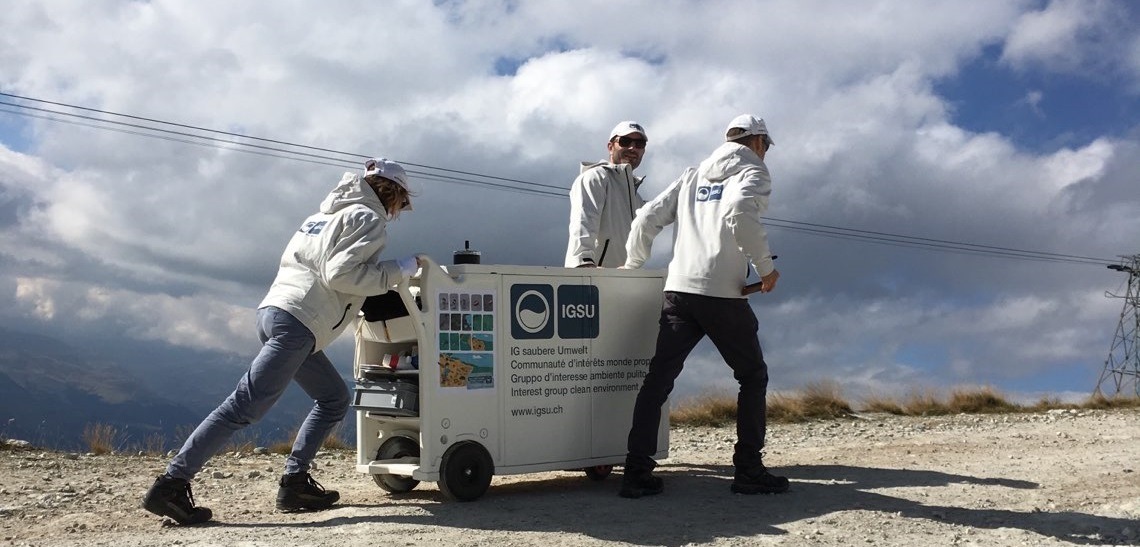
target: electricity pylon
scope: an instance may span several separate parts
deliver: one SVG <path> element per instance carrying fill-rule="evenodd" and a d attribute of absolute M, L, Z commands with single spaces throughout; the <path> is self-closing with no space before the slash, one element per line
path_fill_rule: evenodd
<path fill-rule="evenodd" d="M 1124 298 L 1124 303 L 1116 331 L 1105 366 L 1094 393 L 1104 396 L 1114 396 L 1129 388 L 1135 396 L 1140 397 L 1140 357 L 1138 353 L 1140 337 L 1140 255 L 1121 256 L 1122 262 L 1118 265 L 1109 265 L 1108 268 L 1127 273 L 1129 277 L 1126 293 L 1123 297 L 1106 292 L 1107 298 Z"/>

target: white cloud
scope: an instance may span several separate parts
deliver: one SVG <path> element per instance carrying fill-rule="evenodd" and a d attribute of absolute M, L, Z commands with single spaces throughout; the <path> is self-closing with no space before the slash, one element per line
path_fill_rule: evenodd
<path fill-rule="evenodd" d="M 1051 0 L 1043 9 L 1023 14 L 1015 24 L 1004 44 L 1002 60 L 1019 70 L 1041 65 L 1052 71 L 1093 75 L 1106 69 L 1110 71 L 1129 70 L 1127 53 L 1121 51 L 1134 35 L 1134 28 L 1129 28 L 1126 22 L 1130 17 L 1129 6 L 1115 0 Z"/>
<path fill-rule="evenodd" d="M 30 314 L 34 317 L 42 320 L 49 321 L 55 318 L 56 310 L 55 298 L 48 289 L 47 284 L 44 280 L 32 280 L 16 279 L 15 296 L 17 300 L 23 302 L 29 309 Z"/>
<path fill-rule="evenodd" d="M 1048 6 L 1040 11 L 1028 13 L 1022 16 L 1007 39 L 1003 54 L 1005 61 L 1013 63 L 1040 62 L 1054 63 L 1063 68 L 1071 68 L 1081 60 L 1080 33 L 1094 27 L 1097 21 L 1095 13 L 1099 10 L 1089 8 L 1103 4 L 1096 2 L 1051 1 Z"/>
<path fill-rule="evenodd" d="M 1032 90 L 1027 92 L 1023 98 L 1015 104 L 1027 106 L 1036 116 L 1043 118 L 1045 115 L 1043 109 L 1041 108 L 1041 104 L 1044 99 L 1044 94 L 1039 90 Z"/>
<path fill-rule="evenodd" d="M 42 278 L 16 278 L 16 305 L 26 309 L 33 318 L 57 326 L 63 331 L 70 329 L 100 329 L 112 332 L 120 328 L 128 338 L 164 341 L 177 346 L 198 349 L 247 352 L 254 347 L 253 312 L 248 306 L 240 306 L 212 297 L 175 297 L 163 294 L 148 294 L 77 283 L 71 283 Z"/>
<path fill-rule="evenodd" d="M 1051 156 L 1045 159 L 1043 174 L 1045 178 L 1056 190 L 1060 190 L 1071 184 L 1087 180 L 1101 178 L 1105 171 L 1115 152 L 1115 148 L 1112 143 L 1105 139 L 1099 139 L 1078 150 L 1060 150 Z"/>

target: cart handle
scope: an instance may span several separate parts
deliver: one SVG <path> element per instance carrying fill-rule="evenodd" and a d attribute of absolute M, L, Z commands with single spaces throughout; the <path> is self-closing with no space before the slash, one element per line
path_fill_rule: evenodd
<path fill-rule="evenodd" d="M 427 276 L 429 270 L 439 270 L 439 272 L 446 276 L 450 276 L 446 270 L 429 256 L 425 254 L 416 254 L 415 257 L 420 261 L 421 266 L 411 278 L 416 279 L 422 279 Z"/>
<path fill-rule="evenodd" d="M 408 291 L 411 281 L 418 281 L 417 285 L 422 287 L 424 281 L 431 275 L 441 275 L 454 279 L 458 279 L 458 274 L 451 274 L 438 263 L 429 256 L 425 254 L 416 254 L 415 256 L 420 262 L 420 266 L 417 270 L 411 277 L 402 279 L 395 287 L 398 290 Z"/>

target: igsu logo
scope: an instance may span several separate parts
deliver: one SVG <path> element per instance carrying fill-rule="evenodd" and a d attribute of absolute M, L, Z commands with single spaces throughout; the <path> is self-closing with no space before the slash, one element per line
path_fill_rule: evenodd
<path fill-rule="evenodd" d="M 557 299 L 553 285 L 527 284 L 511 285 L 512 318 L 511 323 L 511 336 L 516 339 L 549 339 L 554 337 L 556 331 L 559 338 L 570 339 L 596 338 L 600 332 L 598 288 L 591 285 L 560 285 L 557 290 Z"/>
<path fill-rule="evenodd" d="M 558 308 L 560 312 L 558 320 L 558 334 L 560 338 L 568 339 L 577 338 L 596 338 L 599 333 L 599 324 L 598 311 L 599 299 L 597 287 L 592 285 L 560 285 L 558 289 Z"/>
<path fill-rule="evenodd" d="M 517 284 L 511 287 L 512 316 L 511 329 L 513 339 L 537 339 L 552 338 L 554 333 L 553 311 L 554 307 L 554 291 L 551 285 Z"/>
<path fill-rule="evenodd" d="M 594 318 L 596 313 L 596 305 L 576 304 L 563 304 L 561 307 L 561 316 L 565 318 Z"/>
<path fill-rule="evenodd" d="M 720 184 L 716 185 L 699 186 L 696 191 L 696 201 L 700 202 L 709 201 L 719 201 L 722 196 L 724 188 L 724 184 Z"/>

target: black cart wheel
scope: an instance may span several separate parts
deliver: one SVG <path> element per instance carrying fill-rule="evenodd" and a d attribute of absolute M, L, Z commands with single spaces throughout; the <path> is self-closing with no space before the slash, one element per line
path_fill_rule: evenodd
<path fill-rule="evenodd" d="M 600 481 L 604 480 L 612 473 L 614 466 L 612 465 L 596 465 L 598 466 L 587 467 L 583 469 L 587 477 L 595 481 Z"/>
<path fill-rule="evenodd" d="M 492 459 L 483 446 L 475 442 L 464 442 L 453 446 L 444 453 L 441 464 L 439 487 L 446 497 L 455 501 L 472 501 L 483 495 L 489 487 L 494 471 Z"/>
<path fill-rule="evenodd" d="M 419 458 L 420 448 L 417 442 L 407 437 L 397 436 L 389 439 L 383 443 L 378 450 L 375 460 L 389 460 L 410 457 Z M 420 482 L 408 476 L 389 474 L 373 474 L 372 477 L 375 483 L 382 489 L 390 493 L 404 493 L 412 491 Z"/>

